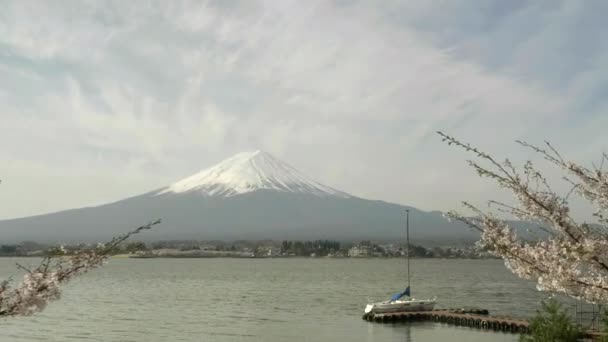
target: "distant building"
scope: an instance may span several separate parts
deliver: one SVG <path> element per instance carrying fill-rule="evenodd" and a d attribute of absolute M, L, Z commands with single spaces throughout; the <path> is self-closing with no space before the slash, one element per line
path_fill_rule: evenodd
<path fill-rule="evenodd" d="M 256 250 L 255 255 L 261 257 L 274 257 L 280 255 L 280 249 L 273 246 L 258 246 Z"/>
<path fill-rule="evenodd" d="M 384 244 L 386 245 L 381 245 L 379 246 L 384 252 L 386 256 L 390 256 L 395 257 L 404 256 L 405 252 L 399 247 L 397 247 L 393 244 Z"/>
<path fill-rule="evenodd" d="M 371 248 L 368 246 L 355 246 L 350 249 L 349 248 L 348 255 L 350 257 L 366 257 L 370 256 Z"/>

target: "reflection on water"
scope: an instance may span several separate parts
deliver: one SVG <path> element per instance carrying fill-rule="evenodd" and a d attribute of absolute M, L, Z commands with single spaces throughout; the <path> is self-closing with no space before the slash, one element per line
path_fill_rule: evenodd
<path fill-rule="evenodd" d="M 65 341 L 70 339 L 88 341 L 392 341 L 517 341 L 517 335 L 480 331 L 464 327 L 454 327 L 428 322 L 389 324 L 368 323 L 360 318 L 366 302 L 385 299 L 404 285 L 403 262 L 399 260 L 307 259 L 114 259 L 108 265 L 66 286 L 63 300 L 52 304 L 44 313 L 36 316 L 1 321 L 0 341 Z M 493 313 L 525 316 L 532 313 L 541 298 L 532 284 L 516 278 L 507 271 L 500 261 L 417 259 L 412 261 L 413 276 L 412 287 L 414 297 L 438 296 L 438 307 L 480 307 L 490 309 Z M 17 273 L 14 268 L 15 259 L 0 258 L 0 279 Z M 34 263 L 31 258 L 19 262 Z"/>
<path fill-rule="evenodd" d="M 473 342 L 492 341 L 517 341 L 519 336 L 500 332 L 475 330 L 470 328 L 442 325 L 438 323 L 424 322 L 413 322 L 411 323 L 391 324 L 387 325 L 370 323 L 366 341 L 396 341 L 402 342 L 437 341 L 469 341 Z M 355 338 L 353 340 L 360 340 Z"/>

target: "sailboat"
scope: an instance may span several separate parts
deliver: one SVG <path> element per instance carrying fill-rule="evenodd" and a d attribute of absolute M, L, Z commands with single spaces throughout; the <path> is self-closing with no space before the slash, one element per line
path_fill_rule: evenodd
<path fill-rule="evenodd" d="M 406 240 L 407 245 L 406 249 L 407 259 L 407 286 L 405 290 L 394 295 L 387 301 L 372 303 L 368 304 L 364 310 L 365 314 L 373 313 L 373 314 L 397 312 L 418 311 L 432 311 L 436 303 L 436 298 L 419 300 L 414 298 L 411 295 L 410 282 L 410 276 L 409 225 L 409 210 L 406 210 Z"/>

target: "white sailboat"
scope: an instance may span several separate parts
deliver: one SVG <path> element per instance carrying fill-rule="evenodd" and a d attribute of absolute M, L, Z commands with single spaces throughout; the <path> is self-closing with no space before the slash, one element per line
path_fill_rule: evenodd
<path fill-rule="evenodd" d="M 407 258 L 407 288 L 402 292 L 397 293 L 387 301 L 372 303 L 368 304 L 364 310 L 365 314 L 373 313 L 373 314 L 398 312 L 417 311 L 432 311 L 436 303 L 436 298 L 419 300 L 411 297 L 410 288 L 410 273 L 409 228 L 409 210 L 406 210 L 406 239 L 407 246 L 406 250 Z M 409 299 L 401 299 L 406 296 Z"/>

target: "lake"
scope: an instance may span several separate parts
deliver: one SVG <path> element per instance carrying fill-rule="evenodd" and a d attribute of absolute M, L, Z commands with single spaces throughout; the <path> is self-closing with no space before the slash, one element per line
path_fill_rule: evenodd
<path fill-rule="evenodd" d="M 52 303 L 43 313 L 28 317 L 0 320 L 0 341 L 293 341 L 485 341 L 517 341 L 517 335 L 481 331 L 429 322 L 394 324 L 369 323 L 360 318 L 367 301 L 383 300 L 405 287 L 405 260 L 391 259 L 123 259 L 114 258 L 109 264 L 82 277 L 65 286 L 62 300 Z M 412 263 L 412 295 L 417 298 L 437 296 L 439 308 L 476 307 L 489 309 L 492 314 L 509 315 L 521 317 L 533 314 L 542 297 L 536 290 L 533 283 L 519 279 L 506 270 L 500 260 L 466 260 L 414 259 Z M 0 280 L 10 276 L 19 279 L 14 263 L 35 264 L 35 259 L 0 258 Z"/>

